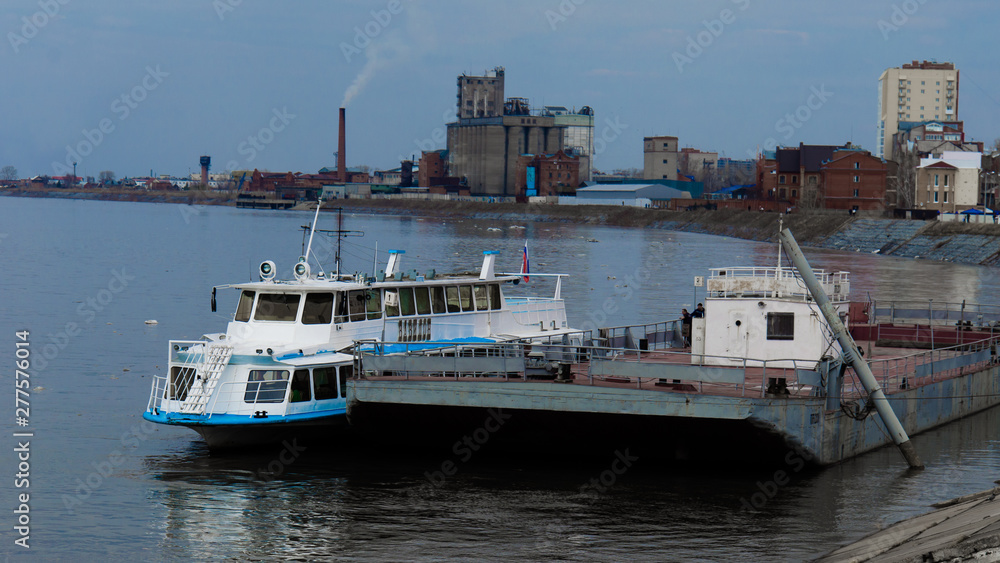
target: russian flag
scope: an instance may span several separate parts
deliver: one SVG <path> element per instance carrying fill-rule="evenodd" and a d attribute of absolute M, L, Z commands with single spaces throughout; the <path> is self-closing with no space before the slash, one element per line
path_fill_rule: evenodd
<path fill-rule="evenodd" d="M 528 255 L 527 242 L 525 241 L 523 252 L 523 258 L 521 270 L 521 274 L 528 274 L 530 270 L 529 267 L 529 260 Z M 531 281 L 528 275 L 524 275 L 522 279 L 526 282 Z"/>

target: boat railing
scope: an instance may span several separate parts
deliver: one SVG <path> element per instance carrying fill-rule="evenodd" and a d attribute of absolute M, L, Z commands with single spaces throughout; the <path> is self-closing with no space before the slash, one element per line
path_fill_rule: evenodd
<path fill-rule="evenodd" d="M 932 300 L 892 300 L 888 301 L 872 301 L 869 318 L 871 324 L 887 323 L 892 324 L 922 324 L 942 326 L 948 325 L 956 327 L 960 324 L 969 327 L 979 327 L 1000 328 L 1000 306 L 959 302 L 939 302 Z"/>
<path fill-rule="evenodd" d="M 1000 342 L 1000 336 L 990 336 L 966 343 L 924 351 L 897 357 L 872 360 L 866 361 L 885 392 L 891 393 L 973 372 L 998 362 L 997 347 Z"/>
<path fill-rule="evenodd" d="M 170 340 L 168 358 L 171 363 L 176 363 L 195 364 L 199 362 L 201 358 L 201 354 L 193 356 L 189 355 L 183 360 L 180 358 L 181 354 L 187 354 L 190 349 L 195 346 L 208 344 L 208 340 Z"/>
<path fill-rule="evenodd" d="M 407 380 L 413 377 L 430 377 L 454 380 L 483 377 L 525 381 L 547 376 L 566 378 L 575 365 L 578 371 L 585 369 L 588 383 L 592 385 L 604 382 L 634 384 L 636 388 L 647 389 L 657 385 L 670 385 L 679 389 L 710 393 L 764 396 L 769 392 L 785 392 L 793 397 L 815 395 L 821 380 L 816 361 L 796 358 L 770 360 L 716 356 L 672 350 L 650 351 L 598 345 L 575 345 L 530 342 L 448 344 L 428 349 L 417 343 L 357 341 L 354 350 L 356 366 L 355 378 L 392 377 Z M 714 365 L 712 359 L 717 360 L 727 365 Z"/>
<path fill-rule="evenodd" d="M 641 350 L 651 350 L 664 349 L 678 346 L 683 343 L 681 319 L 638 325 L 627 325 L 601 328 L 597 330 L 598 335 L 593 344 L 614 348 Z"/>
<path fill-rule="evenodd" d="M 165 400 L 168 381 L 168 376 L 153 375 L 150 397 L 147 406 L 147 411 L 152 412 L 159 412 L 163 400 Z"/>

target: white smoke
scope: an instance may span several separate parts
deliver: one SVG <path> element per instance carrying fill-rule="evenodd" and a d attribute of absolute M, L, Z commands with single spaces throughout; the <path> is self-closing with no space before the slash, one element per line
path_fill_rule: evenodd
<path fill-rule="evenodd" d="M 433 45 L 433 33 L 427 30 L 432 30 L 433 22 L 429 21 L 415 3 L 407 4 L 405 23 L 397 27 L 398 18 L 387 24 L 393 28 L 384 32 L 365 49 L 366 61 L 365 65 L 346 90 L 340 107 L 346 107 L 367 85 L 378 72 L 391 66 L 412 61 L 430 50 Z"/>

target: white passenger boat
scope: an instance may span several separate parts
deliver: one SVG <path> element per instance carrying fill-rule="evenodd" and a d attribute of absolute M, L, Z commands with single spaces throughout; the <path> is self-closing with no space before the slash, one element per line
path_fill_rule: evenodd
<path fill-rule="evenodd" d="M 314 274 L 308 258 L 320 209 L 316 211 L 306 252 L 293 267 L 294 280 L 277 281 L 275 263 L 266 260 L 259 267 L 260 282 L 217 286 L 241 291 L 234 316 L 225 333 L 209 334 L 197 341 L 170 341 L 167 375 L 155 376 L 144 419 L 157 423 L 190 427 L 200 433 L 210 447 L 228 447 L 275 442 L 303 430 L 313 430 L 346 423 L 347 380 L 354 376 L 353 347 L 356 341 L 419 343 L 408 346 L 450 346 L 460 342 L 481 343 L 557 337 L 579 331 L 568 329 L 561 291 L 562 274 L 529 274 L 555 278 L 554 297 L 511 297 L 506 291 L 521 280 L 523 275 L 495 273 L 497 252 L 486 251 L 479 274 L 441 275 L 431 270 L 422 273 L 401 270 L 402 250 L 390 250 L 387 266 L 374 276 L 327 274 L 319 266 Z"/>

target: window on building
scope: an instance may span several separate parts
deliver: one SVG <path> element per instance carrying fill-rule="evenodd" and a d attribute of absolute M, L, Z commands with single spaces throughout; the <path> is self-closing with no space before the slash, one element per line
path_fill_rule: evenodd
<path fill-rule="evenodd" d="M 668 160 L 667 159 L 663 159 L 662 163 L 664 164 L 668 164 Z"/>
<path fill-rule="evenodd" d="M 854 165 L 854 169 L 856 169 L 856 170 L 860 168 L 860 164 L 859 162 L 855 162 Z"/>
<path fill-rule="evenodd" d="M 921 81 L 921 85 L 925 85 L 925 81 Z"/>
<path fill-rule="evenodd" d="M 779 178 L 779 184 L 785 184 L 786 182 L 786 178 L 784 175 L 780 175 Z"/>
<path fill-rule="evenodd" d="M 938 187 L 939 185 L 939 177 L 936 173 L 934 176 L 934 187 Z"/>
<path fill-rule="evenodd" d="M 934 191 L 933 194 L 933 201 L 934 203 L 938 203 L 939 201 L 939 193 L 938 191 Z"/>
<path fill-rule="evenodd" d="M 855 183 L 859 183 L 860 181 L 860 177 L 859 175 L 855 175 L 853 178 L 853 182 Z"/>
<path fill-rule="evenodd" d="M 853 192 L 853 197 L 859 197 L 859 189 L 854 189 Z"/>
<path fill-rule="evenodd" d="M 794 313 L 772 313 L 767 313 L 767 340 L 794 340 Z"/>
<path fill-rule="evenodd" d="M 946 174 L 944 176 L 944 181 L 943 183 L 944 187 L 948 187 L 949 185 L 949 176 L 950 175 Z"/>
<path fill-rule="evenodd" d="M 948 203 L 948 192 L 946 191 L 944 192 L 943 193 L 943 203 Z"/>
<path fill-rule="evenodd" d="M 797 176 L 793 175 L 792 178 L 791 184 L 795 184 L 799 181 L 798 180 Z"/>
<path fill-rule="evenodd" d="M 793 189 L 791 191 L 791 197 L 793 198 L 797 197 L 797 190 Z"/>

